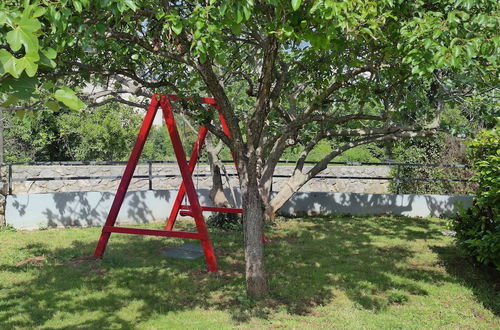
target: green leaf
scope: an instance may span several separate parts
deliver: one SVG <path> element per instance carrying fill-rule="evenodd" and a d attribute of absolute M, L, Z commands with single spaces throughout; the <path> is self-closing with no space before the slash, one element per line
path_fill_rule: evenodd
<path fill-rule="evenodd" d="M 39 59 L 39 58 L 38 54 L 35 54 L 29 53 L 23 57 L 19 59 L 17 59 L 18 70 L 22 72 L 24 69 L 26 73 L 29 77 L 33 77 L 36 73 L 38 68 L 38 64 L 36 63 Z"/>
<path fill-rule="evenodd" d="M 228 7 L 227 2 L 223 2 L 219 8 L 219 13 L 223 16 L 224 16 L 226 12 Z"/>
<path fill-rule="evenodd" d="M 171 26 L 173 32 L 177 35 L 178 35 L 182 32 L 183 26 L 181 22 L 179 21 L 175 21 L 174 23 L 173 21 L 172 28 Z"/>
<path fill-rule="evenodd" d="M 51 110 L 55 112 L 59 111 L 60 109 L 60 107 L 58 103 L 54 101 L 47 101 L 45 104 L 46 107 Z"/>
<path fill-rule="evenodd" d="M 292 7 L 294 11 L 298 10 L 301 4 L 301 1 L 303 0 L 291 0 Z"/>
<path fill-rule="evenodd" d="M 36 32 L 41 29 L 41 24 L 38 19 L 32 18 L 23 18 L 19 21 L 18 26 L 18 27 L 27 32 L 31 32 L 32 33 Z"/>
<path fill-rule="evenodd" d="M 238 8 L 236 11 L 236 23 L 238 24 L 242 22 L 244 17 L 244 15 L 241 9 Z"/>
<path fill-rule="evenodd" d="M 46 8 L 38 6 L 34 11 L 32 15 L 32 17 L 36 18 L 44 15 L 46 11 Z"/>
<path fill-rule="evenodd" d="M 74 91 L 66 87 L 62 87 L 62 88 L 57 90 L 54 95 L 54 96 L 57 100 L 61 102 L 71 109 L 76 110 L 78 110 L 84 107 L 85 107 L 85 105 L 76 95 Z"/>
<path fill-rule="evenodd" d="M 4 49 L 0 49 L 0 77 L 4 75 L 6 73 L 10 73 L 10 75 L 16 78 L 18 78 L 20 74 L 22 71 L 22 69 L 20 70 L 21 72 L 19 72 L 17 60 L 14 56 Z"/>
<path fill-rule="evenodd" d="M 25 74 L 21 74 L 19 78 L 10 77 L 6 78 L 2 83 L 1 88 L 2 91 L 12 93 L 16 97 L 20 99 L 26 100 L 32 97 L 34 93 L 39 82 L 36 77 L 29 77 Z"/>
<path fill-rule="evenodd" d="M 6 12 L 0 11 L 0 27 L 6 24 L 9 20 L 9 19 Z"/>
<path fill-rule="evenodd" d="M 99 34 L 104 35 L 104 32 L 105 34 L 107 28 L 105 24 L 100 23 L 96 25 L 96 30 Z"/>
<path fill-rule="evenodd" d="M 203 64 L 206 62 L 207 58 L 206 54 L 204 53 L 200 53 L 199 58 L 200 63 Z"/>
<path fill-rule="evenodd" d="M 41 51 L 47 58 L 51 59 L 55 59 L 57 55 L 57 53 L 53 48 L 49 47 Z"/>
<path fill-rule="evenodd" d="M 82 11 L 82 5 L 79 1 L 75 0 L 73 1 L 73 5 L 75 9 L 78 13 L 81 13 Z"/>
<path fill-rule="evenodd" d="M 13 51 L 18 51 L 23 44 L 26 53 L 38 53 L 39 44 L 37 38 L 34 33 L 38 31 L 41 27 L 40 22 L 36 19 L 26 18 L 22 18 L 17 26 L 14 30 L 7 32 L 6 39 L 10 46 Z"/>
<path fill-rule="evenodd" d="M 235 34 L 240 34 L 242 29 L 241 25 L 239 24 L 232 24 L 230 27 L 232 32 Z"/>
<path fill-rule="evenodd" d="M 38 62 L 39 65 L 43 65 L 51 68 L 55 68 L 56 66 L 56 62 L 50 58 L 49 57 L 50 55 L 50 57 L 54 58 L 52 53 L 42 50 L 40 53 L 40 59 Z M 49 55 L 48 57 L 47 54 Z"/>
<path fill-rule="evenodd" d="M 310 13 L 314 13 L 323 3 L 323 1 L 321 0 L 316 0 L 312 7 L 311 6 Z"/>
<path fill-rule="evenodd" d="M 15 104 L 18 100 L 19 102 L 19 98 L 14 95 L 10 95 L 5 102 L 0 105 L 3 107 L 10 107 L 8 106 Z"/>
<path fill-rule="evenodd" d="M 15 111 L 15 113 L 16 117 L 20 119 L 21 120 L 23 120 L 25 116 L 26 112 L 25 110 L 19 110 Z"/>
<path fill-rule="evenodd" d="M 133 0 L 126 0 L 124 1 L 127 6 L 128 7 L 134 11 L 135 12 L 138 8 L 136 4 Z"/>
<path fill-rule="evenodd" d="M 245 6 L 243 8 L 244 15 L 246 20 L 249 20 L 251 16 L 251 8 L 246 6 Z"/>
<path fill-rule="evenodd" d="M 443 31 L 440 29 L 435 29 L 433 32 L 432 36 L 433 38 L 437 38 L 441 35 Z"/>

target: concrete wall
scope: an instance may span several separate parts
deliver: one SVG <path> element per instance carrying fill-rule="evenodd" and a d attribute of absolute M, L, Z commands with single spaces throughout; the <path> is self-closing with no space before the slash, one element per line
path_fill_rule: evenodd
<path fill-rule="evenodd" d="M 457 202 L 466 206 L 471 204 L 472 196 L 411 195 L 338 193 L 315 192 L 311 193 L 298 193 L 281 209 L 283 215 L 323 214 L 321 215 L 336 214 L 374 215 L 385 214 L 420 217 L 450 215 L 457 211 Z M 18 229 L 33 229 L 51 227 L 94 226 L 102 226 L 110 209 L 114 193 L 108 192 L 64 192 L 60 193 L 28 194 L 9 195 L 7 199 L 6 212 L 6 223 Z M 177 190 L 162 190 L 160 191 L 133 191 L 128 193 L 118 217 L 118 224 L 135 224 L 159 221 L 164 221 L 168 216 Z M 207 189 L 199 190 L 201 205 L 210 205 Z"/>
<path fill-rule="evenodd" d="M 69 180 L 47 181 L 40 180 L 20 182 L 12 182 L 12 194 L 88 191 L 116 191 L 120 179 L 98 179 L 96 180 Z M 125 166 L 111 166 L 100 165 L 96 166 L 12 166 L 12 178 L 34 178 L 80 176 L 121 176 Z M 317 191 L 332 192 L 383 193 L 388 193 L 389 180 L 339 179 L 317 179 L 310 180 L 300 191 L 307 192 Z M 326 176 L 375 177 L 389 177 L 390 166 L 330 166 L 319 175 Z M 155 178 L 153 182 L 153 189 L 177 189 L 180 184 L 180 177 L 174 178 Z M 153 164 L 152 175 L 180 175 L 177 165 Z M 130 186 L 130 190 L 148 190 L 148 179 L 133 179 Z M 211 177 L 202 177 L 194 179 L 196 186 L 208 189 L 212 186 Z M 277 166 L 275 175 L 291 175 L 293 170 L 293 166 Z M 135 171 L 135 175 L 148 175 L 148 165 L 139 165 Z M 279 190 L 287 178 L 273 178 L 273 184 L 274 190 Z M 208 165 L 199 165 L 195 173 L 202 174 L 210 174 Z M 237 178 L 233 177 L 229 183 L 231 187 L 239 186 Z M 234 166 L 227 166 L 228 173 L 235 173 Z"/>
<path fill-rule="evenodd" d="M 412 217 L 447 216 L 455 214 L 458 210 L 457 204 L 467 208 L 472 204 L 472 196 L 423 195 L 407 194 L 376 194 L 312 192 L 310 193 L 296 193 L 293 198 L 287 202 L 281 210 L 281 214 L 294 216 L 299 215 L 321 215 L 342 214 L 365 215 L 399 215 Z"/>

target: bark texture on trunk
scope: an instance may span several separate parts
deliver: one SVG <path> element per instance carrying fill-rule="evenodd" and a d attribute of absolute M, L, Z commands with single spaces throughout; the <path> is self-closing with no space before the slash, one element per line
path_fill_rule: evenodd
<path fill-rule="evenodd" d="M 206 149 L 211 173 L 212 177 L 212 187 L 209 192 L 209 197 L 213 202 L 215 206 L 222 207 L 231 207 L 231 206 L 225 194 L 222 179 L 221 170 L 223 165 L 218 156 L 223 146 L 222 141 L 219 141 L 218 146 L 213 146 L 213 139 L 210 133 L 207 137 Z"/>
<path fill-rule="evenodd" d="M 242 180 L 242 199 L 244 212 L 243 213 L 244 236 L 245 246 L 246 278 L 247 292 L 249 297 L 256 299 L 260 299 L 268 295 L 268 290 L 265 272 L 262 236 L 263 233 L 264 205 L 259 193 L 257 178 L 255 173 L 249 173 L 246 180 Z"/>
<path fill-rule="evenodd" d="M 296 171 L 288 181 L 272 199 L 266 206 L 265 215 L 266 215 L 266 219 L 273 220 L 277 211 L 308 181 L 308 177 L 300 171 Z"/>
<path fill-rule="evenodd" d="M 223 186 L 220 168 L 218 164 L 211 164 L 212 166 L 211 172 L 212 176 L 212 187 L 209 192 L 209 197 L 213 202 L 215 206 L 220 207 L 231 207 L 231 206 L 226 197 L 223 190 Z"/>

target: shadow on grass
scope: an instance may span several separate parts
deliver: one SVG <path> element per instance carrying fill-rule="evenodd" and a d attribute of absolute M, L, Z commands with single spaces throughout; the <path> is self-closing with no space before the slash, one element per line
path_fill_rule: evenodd
<path fill-rule="evenodd" d="M 500 317 L 500 271 L 494 269 L 494 268 L 479 264 L 473 261 L 472 258 L 465 257 L 465 252 L 455 245 L 448 246 L 436 246 L 432 247 L 433 251 L 438 254 L 440 261 L 443 265 L 448 273 L 455 277 L 458 281 L 472 290 L 476 298 L 487 308 L 492 311 L 495 315 Z"/>
<path fill-rule="evenodd" d="M 283 309 L 292 314 L 309 314 L 314 307 L 330 303 L 334 298 L 333 291 L 340 290 L 360 309 L 379 311 L 388 306 L 387 296 L 395 290 L 411 295 L 427 295 L 419 283 L 457 282 L 461 280 L 452 270 L 448 274 L 429 269 L 414 268 L 406 263 L 415 253 L 404 245 L 378 244 L 386 239 L 430 240 L 442 234 L 431 227 L 429 220 L 421 219 L 380 217 L 375 220 L 367 218 L 336 217 L 332 218 L 304 218 L 280 232 L 276 226 L 268 233 L 272 241 L 266 247 L 266 260 L 272 297 L 262 303 L 255 303 L 245 298 L 243 250 L 240 233 L 228 233 L 216 232 L 212 233 L 221 272 L 212 276 L 206 273 L 203 258 L 194 261 L 166 259 L 158 254 L 166 244 L 181 244 L 182 240 L 113 235 L 104 260 L 90 261 L 78 257 L 92 254 L 96 242 L 73 241 L 71 246 L 54 249 L 39 243 L 25 246 L 23 255 L 37 256 L 42 255 L 48 259 L 45 263 L 26 264 L 21 266 L 0 264 L 0 271 L 9 272 L 20 279 L 14 285 L 2 286 L 4 299 L 0 303 L 0 322 L 3 328 L 27 328 L 39 326 L 65 315 L 83 315 L 71 323 L 67 328 L 99 328 L 103 325 L 126 328 L 131 328 L 156 316 L 198 308 L 221 310 L 230 313 L 235 322 L 245 322 L 251 317 L 266 318 L 276 310 Z M 122 309 L 130 304 L 135 306 L 130 320 Z M 492 301 L 491 296 L 481 290 L 477 298 Z"/>

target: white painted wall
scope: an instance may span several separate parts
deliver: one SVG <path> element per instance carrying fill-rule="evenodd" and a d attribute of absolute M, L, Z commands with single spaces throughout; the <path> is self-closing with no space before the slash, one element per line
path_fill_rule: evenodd
<path fill-rule="evenodd" d="M 469 206 L 472 200 L 472 196 L 414 195 L 340 193 L 313 192 L 298 193 L 282 207 L 281 214 L 292 216 L 305 214 L 310 215 L 350 214 L 359 215 L 375 215 L 386 214 L 419 217 L 451 215 L 457 211 L 457 204 L 461 204 L 465 207 Z M 104 224 L 114 196 L 112 192 L 62 192 L 58 193 L 8 195 L 7 199 L 6 214 L 6 223 L 18 229 L 28 230 L 49 227 L 71 227 L 100 226 Z M 118 224 L 135 224 L 161 221 L 165 221 L 168 216 L 178 190 L 158 190 L 156 191 L 133 191 L 128 193 L 123 204 L 117 220 Z M 211 205 L 207 189 L 199 189 L 199 193 L 201 205 Z"/>

